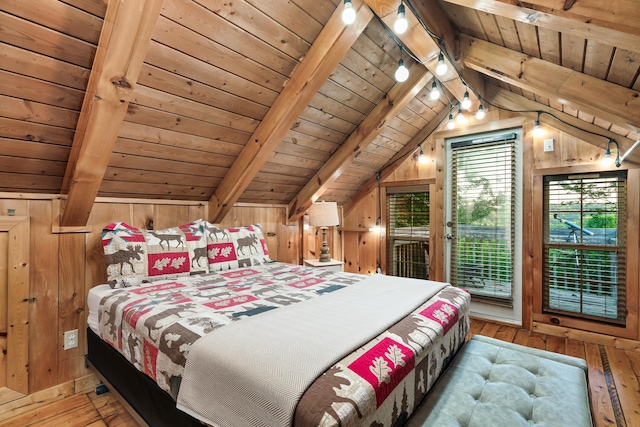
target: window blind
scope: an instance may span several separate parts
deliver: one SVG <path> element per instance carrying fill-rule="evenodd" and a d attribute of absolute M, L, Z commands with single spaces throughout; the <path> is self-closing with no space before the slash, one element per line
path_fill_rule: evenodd
<path fill-rule="evenodd" d="M 556 313 L 625 325 L 626 312 L 626 170 L 595 174 L 550 176 L 544 178 L 544 213 L 543 310 L 548 313 Z"/>

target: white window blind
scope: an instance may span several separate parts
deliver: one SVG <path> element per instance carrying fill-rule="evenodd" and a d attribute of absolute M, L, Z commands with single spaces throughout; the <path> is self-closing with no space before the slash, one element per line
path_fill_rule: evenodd
<path fill-rule="evenodd" d="M 626 312 L 626 170 L 576 176 L 565 175 L 544 177 L 544 235 L 543 310 L 548 313 L 557 313 L 618 324 L 625 324 Z"/>
<path fill-rule="evenodd" d="M 475 300 L 512 307 L 513 302 L 516 190 L 516 134 L 506 133 L 479 140 L 462 141 L 451 144 L 452 152 L 452 227 L 451 274 L 450 281 L 455 286 L 467 288 Z"/>

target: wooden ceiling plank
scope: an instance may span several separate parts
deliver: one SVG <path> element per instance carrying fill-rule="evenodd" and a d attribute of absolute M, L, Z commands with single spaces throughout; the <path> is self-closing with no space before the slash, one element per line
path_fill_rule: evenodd
<path fill-rule="evenodd" d="M 427 28 L 441 39 L 446 51 L 445 60 L 449 69 L 445 74 L 437 77 L 442 83 L 458 100 L 462 100 L 467 89 L 460 78 L 457 70 L 468 85 L 472 90 L 468 93 L 477 108 L 478 103 L 474 92 L 482 93 L 485 80 L 477 73 L 451 63 L 457 51 L 456 46 L 457 32 L 443 8 L 436 2 L 431 2 L 412 2 L 418 15 Z M 408 30 L 398 37 L 402 42 L 434 76 L 441 47 L 423 28 L 415 15 L 407 7 L 406 14 L 408 22 Z M 365 0 L 369 6 L 383 21 L 387 27 L 392 28 L 400 1 L 378 0 Z"/>
<path fill-rule="evenodd" d="M 606 79 L 609 70 L 613 55 L 614 47 L 609 46 L 594 40 L 587 40 L 587 45 L 585 51 L 585 60 L 584 73 L 604 80 Z"/>
<path fill-rule="evenodd" d="M 357 158 L 373 140 L 377 136 L 386 128 L 388 124 L 425 85 L 432 77 L 431 73 L 422 67 L 423 72 L 419 73 L 418 66 L 413 66 L 414 71 L 406 82 L 396 84 L 389 92 L 383 102 L 379 103 L 369 115 L 336 151 L 308 183 L 293 199 L 289 205 L 289 220 L 294 221 L 301 217 L 304 213 L 324 192 L 333 181 L 341 174 L 343 170 Z"/>
<path fill-rule="evenodd" d="M 435 131 L 448 116 L 449 110 L 444 108 L 428 125 L 423 128 L 414 136 L 410 142 L 385 164 L 380 173 L 380 183 L 391 176 L 416 149 L 424 141 Z M 346 215 L 357 205 L 358 201 L 365 197 L 378 186 L 378 181 L 377 176 L 373 176 L 355 193 L 343 207 L 343 215 Z"/>
<path fill-rule="evenodd" d="M 582 0 L 578 2 L 568 11 L 563 11 L 562 0 L 528 0 L 525 7 L 517 5 L 523 3 L 510 0 L 443 0 L 444 2 L 474 9 L 490 13 L 517 21 L 551 29 L 561 32 L 570 31 L 573 35 L 588 39 L 597 40 L 608 45 L 618 47 L 640 53 L 640 28 L 636 25 L 640 17 L 640 12 L 635 2 L 603 2 L 599 0 Z"/>
<path fill-rule="evenodd" d="M 487 90 L 486 97 L 491 103 L 507 109 L 543 111 L 547 112 L 557 117 L 560 121 L 555 119 L 549 115 L 545 114 L 540 115 L 541 122 L 604 150 L 607 144 L 606 138 L 614 138 L 619 143 L 621 152 L 623 152 L 631 146 L 635 141 L 566 113 L 558 111 L 551 107 L 530 100 L 494 85 L 487 85 Z M 632 152 L 629 156 L 629 161 L 636 162 L 640 161 L 640 151 L 638 152 Z M 535 120 L 538 115 L 534 112 L 524 114 Z M 603 137 L 594 134 L 604 135 Z"/>
<path fill-rule="evenodd" d="M 342 8 L 338 7 L 313 44 L 258 127 L 251 137 L 223 180 L 209 200 L 209 219 L 215 223 L 220 222 L 231 209 L 278 145 L 361 33 L 373 16 L 371 10 L 361 1 L 355 0 L 353 6 L 357 12 L 356 22 L 348 26 L 343 23 L 341 16 Z"/>
<path fill-rule="evenodd" d="M 468 36 L 461 36 L 462 61 L 465 65 L 491 77 L 503 81 L 527 91 L 533 92 L 549 98 L 550 102 L 557 102 L 602 118 L 633 130 L 640 128 L 640 95 L 637 91 L 608 82 L 523 54 Z"/>
<path fill-rule="evenodd" d="M 162 0 L 122 0 L 109 2 L 85 97 L 83 103 L 61 192 L 68 192 L 67 202 L 60 222 L 60 226 L 85 226 L 105 172 L 121 125 L 123 120 L 148 47 L 162 4 Z"/>

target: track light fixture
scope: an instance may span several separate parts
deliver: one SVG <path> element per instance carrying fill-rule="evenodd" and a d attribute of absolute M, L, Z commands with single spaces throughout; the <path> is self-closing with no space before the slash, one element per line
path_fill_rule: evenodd
<path fill-rule="evenodd" d="M 444 56 L 442 52 L 441 51 L 438 57 L 438 63 L 436 69 L 436 74 L 441 76 L 447 72 L 447 66 L 445 62 L 444 61 Z"/>
<path fill-rule="evenodd" d="M 485 117 L 485 112 L 482 104 L 480 104 L 476 113 L 476 119 L 481 120 Z"/>
<path fill-rule="evenodd" d="M 407 31 L 408 26 L 408 22 L 406 18 L 405 11 L 405 7 L 402 1 L 398 8 L 397 16 L 396 20 L 394 24 L 394 31 L 398 34 L 402 34 Z"/>
<path fill-rule="evenodd" d="M 471 99 L 470 101 L 468 90 L 466 90 L 463 97 L 463 102 L 462 100 L 461 105 L 462 109 L 467 110 L 471 107 Z"/>
<path fill-rule="evenodd" d="M 403 51 L 402 47 L 400 47 L 401 51 L 401 57 L 398 64 L 398 67 L 395 73 L 395 78 L 397 82 L 403 82 L 407 80 L 409 76 L 409 71 L 406 67 L 402 58 L 402 51 Z"/>
<path fill-rule="evenodd" d="M 439 99 L 440 95 L 440 91 L 439 91 L 437 83 L 435 79 L 434 79 L 432 83 L 432 87 L 430 93 L 430 98 L 431 100 L 435 100 Z"/>
<path fill-rule="evenodd" d="M 341 16 L 343 21 L 346 25 L 350 25 L 351 24 L 355 21 L 356 17 L 356 12 L 353 8 L 352 1 L 350 0 L 344 0 L 344 4 L 343 9 L 342 16 Z"/>

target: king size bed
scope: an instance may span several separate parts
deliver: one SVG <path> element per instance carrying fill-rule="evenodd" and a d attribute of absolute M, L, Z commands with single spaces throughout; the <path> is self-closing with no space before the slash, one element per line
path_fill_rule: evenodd
<path fill-rule="evenodd" d="M 443 283 L 378 275 L 369 276 L 269 261 L 263 264 L 142 283 L 137 286 L 112 289 L 107 286 L 96 286 L 89 294 L 88 360 L 97 370 L 131 405 L 148 424 L 154 426 L 198 425 L 231 426 L 261 425 L 266 426 L 396 426 L 404 424 L 463 344 L 469 328 L 469 295 L 464 291 Z"/>

